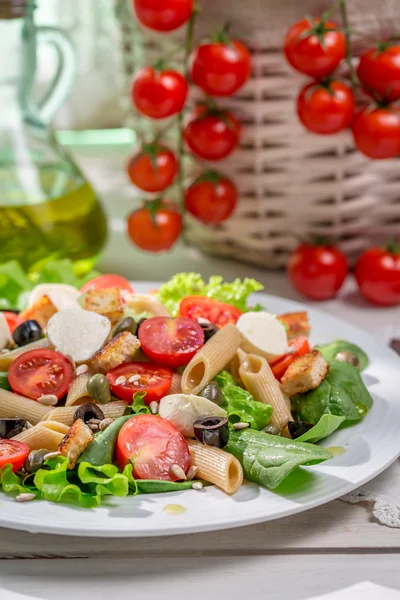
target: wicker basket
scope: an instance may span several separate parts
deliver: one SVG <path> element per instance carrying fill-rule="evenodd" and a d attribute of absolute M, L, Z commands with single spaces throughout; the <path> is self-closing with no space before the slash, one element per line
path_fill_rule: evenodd
<path fill-rule="evenodd" d="M 366 246 L 400 234 L 400 160 L 370 161 L 355 150 L 348 132 L 333 136 L 314 136 L 305 131 L 299 123 L 294 108 L 299 87 L 304 84 L 304 79 L 289 68 L 282 54 L 282 40 L 288 25 L 306 14 L 320 14 L 327 6 L 326 2 L 287 0 L 280 2 L 273 0 L 200 0 L 204 16 L 199 19 L 198 37 L 215 27 L 215 20 L 222 24 L 228 16 L 234 30 L 245 36 L 253 54 L 253 77 L 236 96 L 218 102 L 220 106 L 232 109 L 240 118 L 243 124 L 241 147 L 227 159 L 212 165 L 233 178 L 240 192 L 240 201 L 234 216 L 219 227 L 206 227 L 191 219 L 187 223 L 186 236 L 190 243 L 207 252 L 272 268 L 281 268 L 299 237 L 312 234 L 334 236 L 351 261 Z M 127 123 L 137 128 L 144 125 L 134 119 L 128 92 L 133 72 L 140 66 L 174 47 L 182 33 L 165 36 L 151 34 L 140 30 L 125 0 L 118 0 L 117 13 L 121 25 L 125 74 L 125 94 Z M 379 15 L 375 0 L 348 0 L 350 19 L 355 27 L 379 35 L 400 27 L 400 0 L 382 0 L 379 4 Z"/>

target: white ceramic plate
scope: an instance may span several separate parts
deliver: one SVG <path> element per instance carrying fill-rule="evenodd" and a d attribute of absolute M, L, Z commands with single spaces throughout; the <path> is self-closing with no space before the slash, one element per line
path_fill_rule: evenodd
<path fill-rule="evenodd" d="M 346 322 L 310 307 L 309 312 L 312 325 L 312 343 L 324 343 L 339 338 L 344 338 L 361 346 L 368 354 L 371 362 L 363 377 L 374 399 L 373 408 L 363 420 L 356 425 L 335 433 L 322 443 L 328 447 L 337 446 L 345 448 L 345 453 L 317 466 L 299 469 L 293 474 L 290 486 L 281 485 L 279 494 L 249 483 L 245 484 L 237 494 L 229 497 L 212 486 L 197 492 L 193 490 L 164 494 L 146 495 L 121 499 L 111 498 L 106 506 L 91 510 L 39 501 L 20 504 L 10 497 L 0 493 L 0 526 L 30 531 L 69 535 L 117 537 L 157 536 L 201 532 L 247 525 L 275 519 L 307 510 L 342 496 L 373 478 L 391 464 L 400 454 L 399 434 L 400 430 L 400 362 L 396 354 L 359 329 Z M 264 294 L 257 294 L 257 300 L 272 312 L 279 313 L 301 310 L 302 306 L 297 303 Z M 167 504 L 178 504 L 187 510 L 179 514 L 169 514 L 163 511 Z M 135 284 L 136 290 L 141 292 L 158 284 Z"/>

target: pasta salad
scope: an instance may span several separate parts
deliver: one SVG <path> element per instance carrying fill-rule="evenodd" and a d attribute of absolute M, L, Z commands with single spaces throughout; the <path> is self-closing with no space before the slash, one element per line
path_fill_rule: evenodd
<path fill-rule="evenodd" d="M 110 496 L 123 496 L 188 489 L 199 490 L 211 483 L 230 495 L 238 491 L 245 479 L 279 492 L 280 483 L 296 468 L 331 459 L 332 453 L 316 443 L 343 425 L 359 421 L 371 408 L 372 400 L 359 373 L 367 366 L 368 358 L 360 348 L 342 339 L 313 348 L 309 343 L 310 323 L 306 312 L 274 315 L 261 305 L 249 305 L 248 296 L 264 287 L 252 278 L 227 282 L 217 275 L 206 282 L 196 273 L 180 273 L 148 295 L 136 293 L 128 281 L 117 275 L 99 275 L 85 283 L 26 282 L 8 266 L 0 323 L 0 484 L 3 491 L 14 495 L 18 502 L 40 499 L 56 502 L 76 502 L 87 508 L 97 507 Z"/>

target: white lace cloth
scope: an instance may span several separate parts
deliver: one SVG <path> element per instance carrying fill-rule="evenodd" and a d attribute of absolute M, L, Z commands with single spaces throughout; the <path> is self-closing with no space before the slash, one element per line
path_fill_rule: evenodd
<path fill-rule="evenodd" d="M 377 521 L 383 525 L 394 528 L 400 528 L 400 458 L 392 466 L 366 485 L 353 491 L 341 498 L 344 502 L 352 503 L 367 502 L 371 504 L 372 508 L 372 512 Z"/>

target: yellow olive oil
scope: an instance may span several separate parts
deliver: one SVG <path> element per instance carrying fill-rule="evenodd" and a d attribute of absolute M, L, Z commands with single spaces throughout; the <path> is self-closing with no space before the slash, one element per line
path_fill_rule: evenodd
<path fill-rule="evenodd" d="M 327 451 L 331 452 L 331 453 L 334 457 L 343 455 L 345 453 L 345 449 L 343 447 L 337 446 L 334 446 L 326 448 Z"/>
<path fill-rule="evenodd" d="M 178 504 L 169 504 L 164 506 L 163 511 L 165 514 L 172 515 L 176 515 L 184 513 L 187 509 L 183 506 Z"/>

